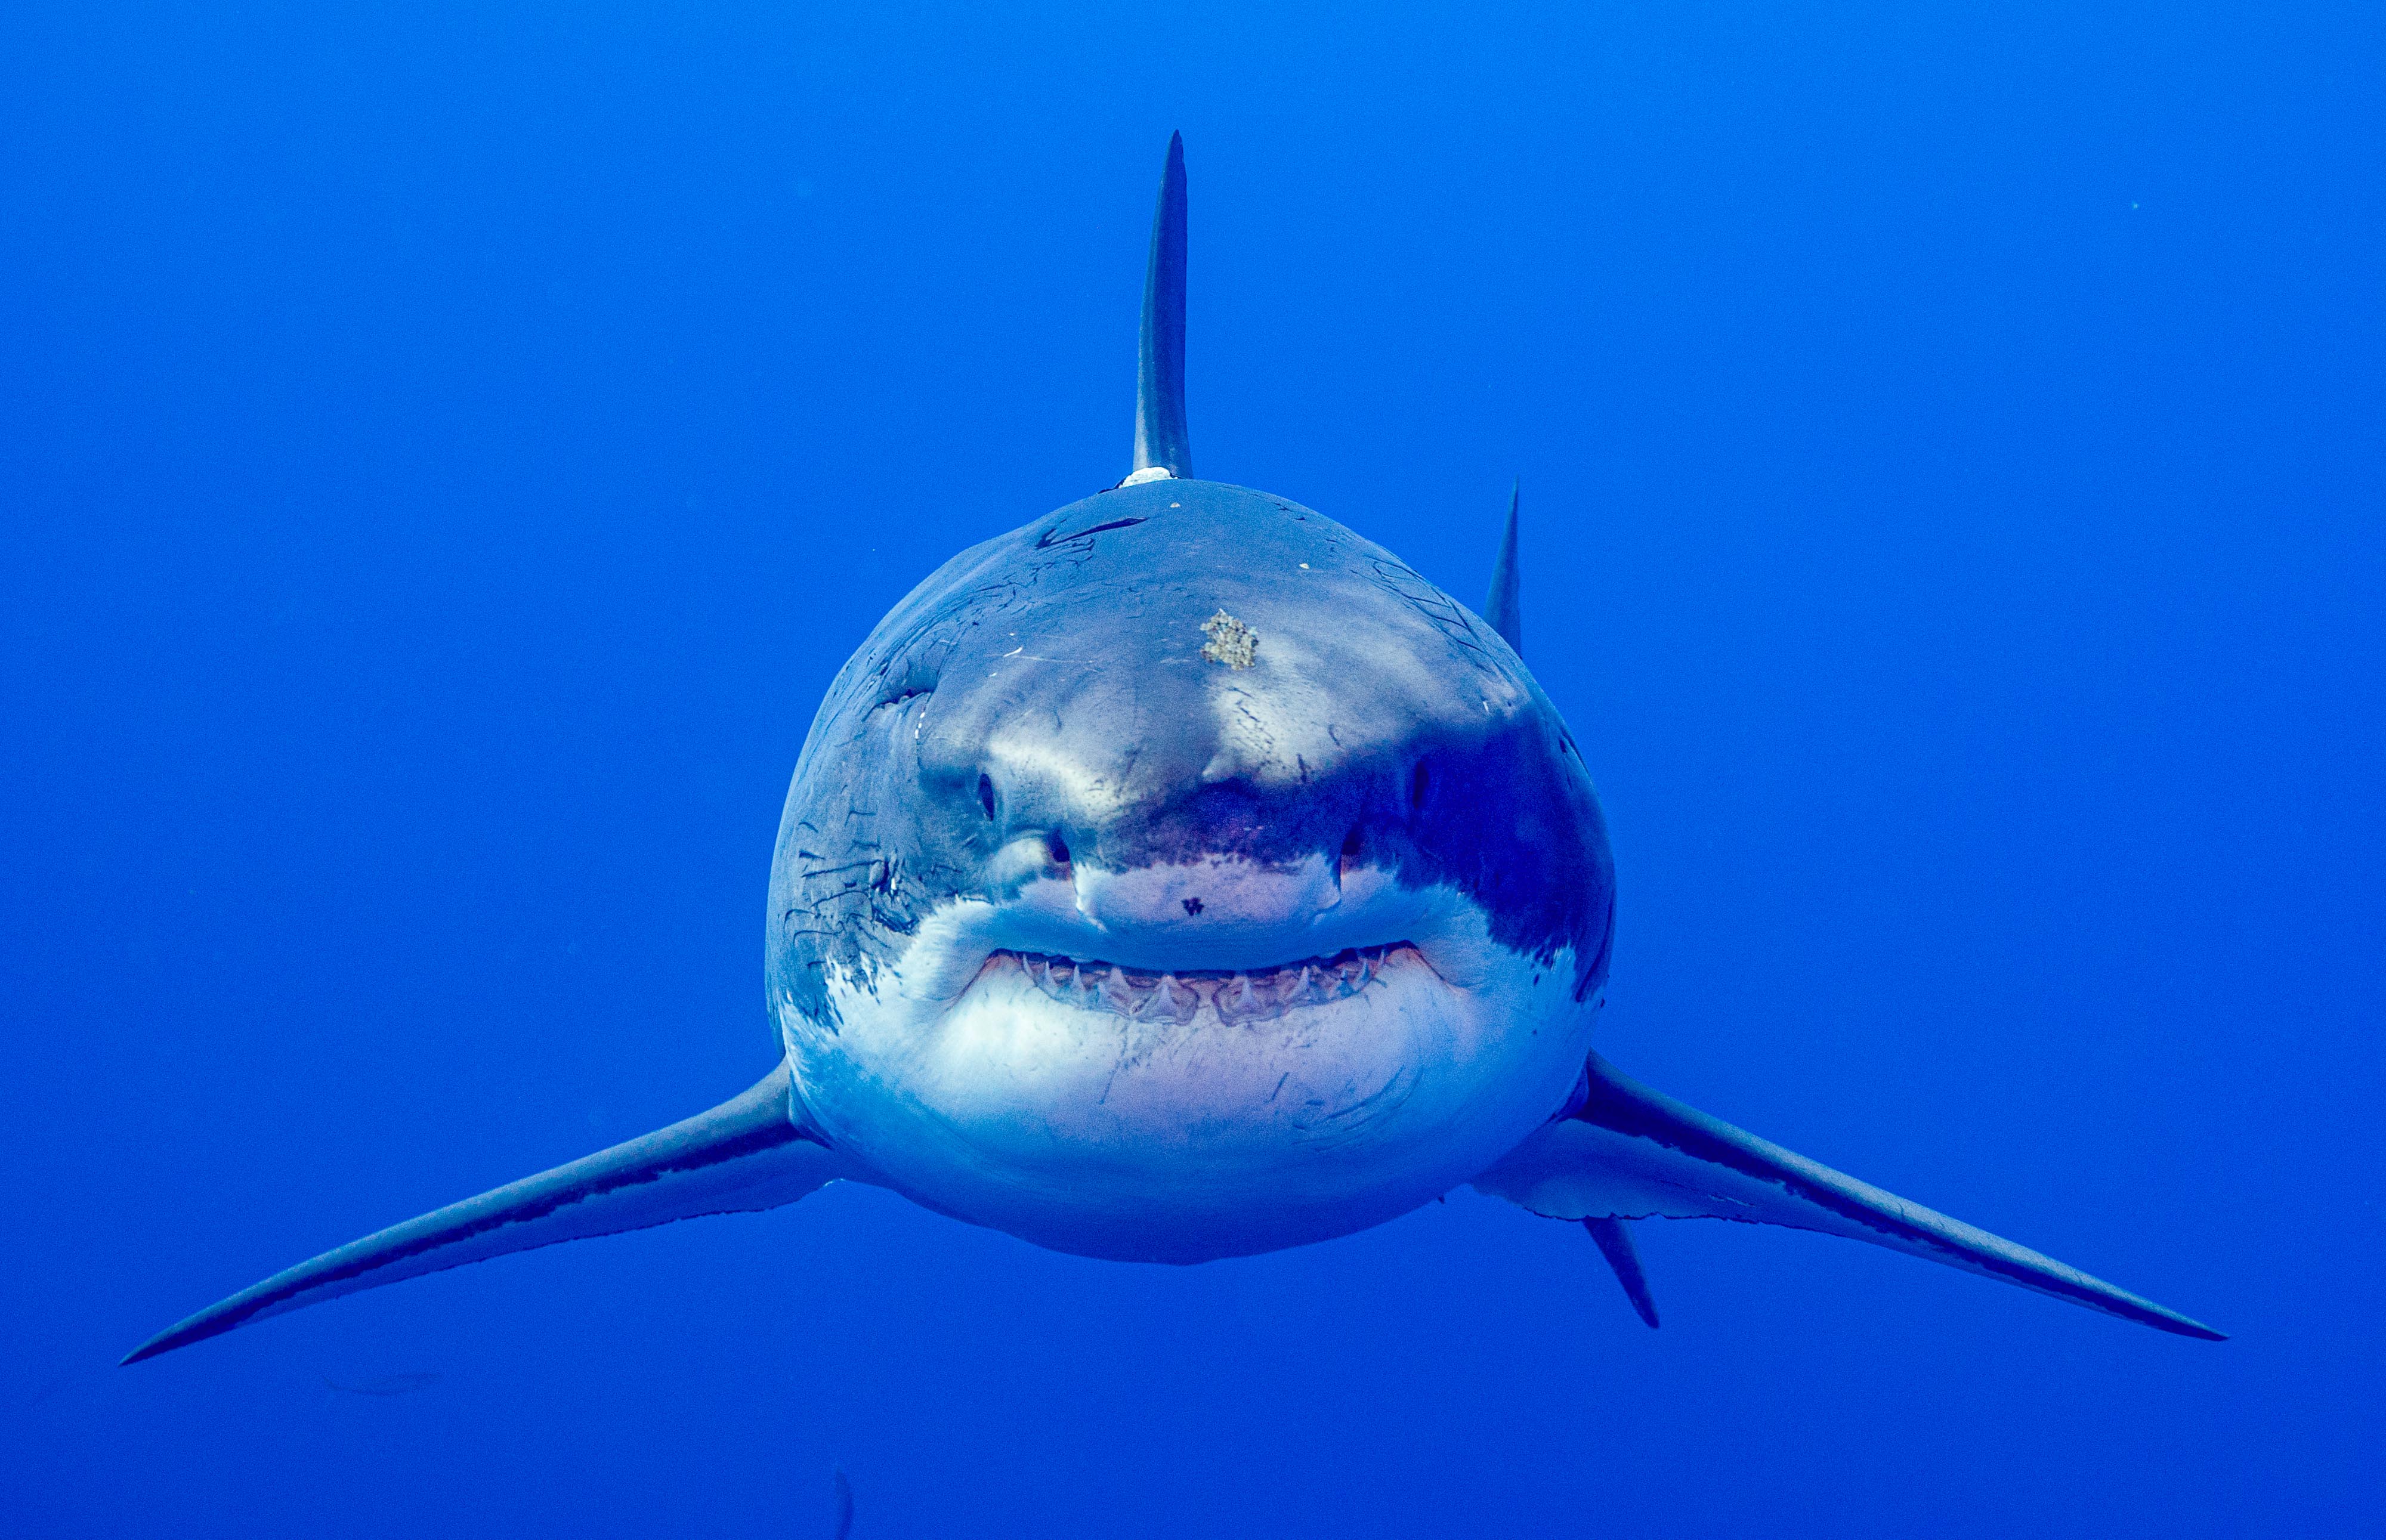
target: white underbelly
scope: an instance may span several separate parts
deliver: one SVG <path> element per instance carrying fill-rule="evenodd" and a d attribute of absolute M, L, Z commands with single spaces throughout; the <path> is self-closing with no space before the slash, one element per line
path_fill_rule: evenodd
<path fill-rule="evenodd" d="M 1413 949 L 1375 959 L 1363 984 L 1326 978 L 1294 999 L 1170 984 L 1086 1001 L 1084 982 L 1061 983 L 1013 960 L 986 969 L 949 1008 L 904 998 L 899 979 L 882 972 L 875 992 L 835 983 L 836 1033 L 793 1021 L 787 1035 L 803 1096 L 826 1132 L 893 1186 L 930 1207 L 1062 1250 L 1095 1256 L 1189 1261 L 1302 1244 L 1375 1225 L 1472 1179 L 1548 1119 L 1571 1089 L 1587 1052 L 1590 1009 L 1572 998 L 1573 958 L 1542 964 L 1486 945 L 1465 958 L 1466 987 L 1452 987 Z"/>

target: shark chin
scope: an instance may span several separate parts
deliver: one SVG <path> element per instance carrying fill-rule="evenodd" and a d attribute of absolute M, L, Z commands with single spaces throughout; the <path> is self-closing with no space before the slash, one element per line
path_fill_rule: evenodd
<path fill-rule="evenodd" d="M 828 1139 L 920 1205 L 1063 1252 L 1111 1259 L 1190 1263 L 1322 1241 L 1370 1227 L 1438 1197 L 1518 1144 L 1559 1109 L 1579 1075 L 1594 1010 L 1575 997 L 1572 958 L 1534 958 L 1501 946 L 1463 896 L 1448 891 L 1399 894 L 1376 887 L 1325 926 L 1293 923 L 1270 933 L 1211 908 L 1201 917 L 1241 933 L 1228 949 L 1194 923 L 1093 930 L 1063 947 L 1045 927 L 984 906 L 933 916 L 899 967 L 832 984 L 836 1031 L 821 1032 L 817 1016 L 785 1014 L 788 1058 L 804 1103 Z M 1039 945 L 988 945 L 988 938 L 1024 930 Z M 1302 953 L 1323 930 L 1336 949 Z"/>

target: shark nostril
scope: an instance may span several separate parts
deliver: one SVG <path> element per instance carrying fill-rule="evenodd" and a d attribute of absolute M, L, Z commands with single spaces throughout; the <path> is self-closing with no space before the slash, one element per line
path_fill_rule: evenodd
<path fill-rule="evenodd" d="M 996 802 L 994 787 L 988 775 L 982 773 L 978 779 L 977 787 L 978 800 L 986 817 L 990 820 L 996 816 Z"/>

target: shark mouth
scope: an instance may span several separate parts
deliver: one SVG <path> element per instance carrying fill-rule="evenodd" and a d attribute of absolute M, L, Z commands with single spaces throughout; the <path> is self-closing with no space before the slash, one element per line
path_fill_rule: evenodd
<path fill-rule="evenodd" d="M 1300 1009 L 1353 998 L 1370 990 L 1380 990 L 1408 970 L 1432 970 L 1413 944 L 1400 942 L 1384 945 L 1354 948 L 1261 970 L 1185 970 L 1156 971 L 1049 954 L 1002 950 L 991 954 L 973 984 L 1017 972 L 1042 994 L 1061 1003 L 1144 1021 L 1189 1024 L 1207 1008 L 1221 1023 L 1232 1025 L 1273 1020 Z"/>

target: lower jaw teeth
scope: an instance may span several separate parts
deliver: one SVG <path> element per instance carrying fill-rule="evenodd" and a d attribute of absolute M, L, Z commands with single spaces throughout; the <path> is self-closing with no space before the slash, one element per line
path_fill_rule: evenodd
<path fill-rule="evenodd" d="M 1064 958 L 1011 953 L 1033 985 L 1049 997 L 1086 1008 L 1101 1010 L 1146 1022 L 1190 1023 L 1207 1008 L 1226 1024 L 1269 1020 L 1303 1007 L 1354 997 L 1380 979 L 1386 958 L 1400 946 L 1346 951 L 1334 958 L 1257 974 L 1178 974 L 1132 972 L 1113 965 L 1086 965 Z"/>

